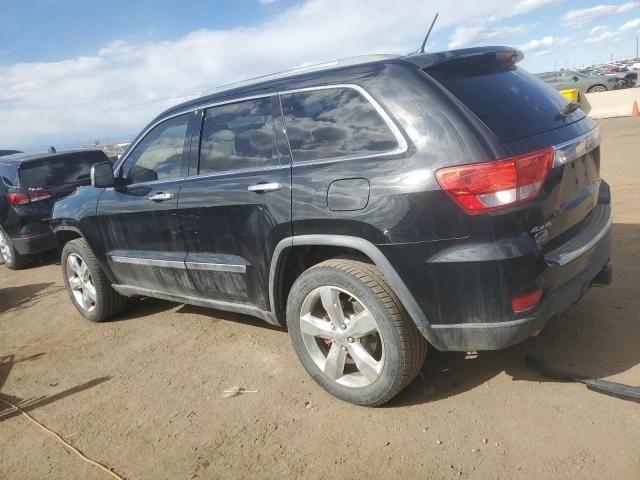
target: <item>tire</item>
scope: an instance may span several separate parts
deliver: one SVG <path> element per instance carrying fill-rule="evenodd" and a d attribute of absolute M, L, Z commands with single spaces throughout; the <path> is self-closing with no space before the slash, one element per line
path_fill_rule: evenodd
<path fill-rule="evenodd" d="M 19 254 L 14 247 L 8 235 L 0 227 L 0 256 L 7 267 L 12 270 L 17 270 L 23 268 L 28 264 L 30 259 L 29 256 Z"/>
<path fill-rule="evenodd" d="M 596 93 L 605 92 L 608 90 L 606 86 L 600 85 L 594 85 L 587 90 L 587 93 Z"/>
<path fill-rule="evenodd" d="M 117 293 L 112 287 L 92 251 L 84 239 L 76 239 L 67 243 L 62 250 L 61 263 L 64 284 L 72 302 L 78 311 L 85 319 L 95 322 L 100 322 L 115 316 L 126 308 L 128 304 L 128 298 Z"/>
<path fill-rule="evenodd" d="M 425 360 L 427 343 L 376 266 L 356 260 L 332 259 L 323 262 L 307 270 L 294 282 L 289 295 L 287 307 L 287 326 L 293 346 L 304 368 L 319 385 L 339 399 L 362 406 L 378 406 L 390 400 L 407 386 L 421 370 Z M 338 310 L 331 308 L 332 302 L 341 306 Z"/>

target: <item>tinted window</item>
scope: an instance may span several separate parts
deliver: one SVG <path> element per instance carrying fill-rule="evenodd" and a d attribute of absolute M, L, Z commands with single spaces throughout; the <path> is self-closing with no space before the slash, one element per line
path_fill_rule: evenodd
<path fill-rule="evenodd" d="M 16 168 L 12 165 L 4 164 L 0 164 L 0 180 L 7 186 L 14 186 L 16 183 Z"/>
<path fill-rule="evenodd" d="M 234 103 L 208 109 L 205 114 L 201 140 L 199 174 L 206 174 L 240 169 L 257 168 L 277 164 L 278 160 L 277 151 L 275 145 L 271 97 Z"/>
<path fill-rule="evenodd" d="M 123 168 L 123 177 L 134 183 L 177 178 L 183 174 L 183 154 L 188 124 L 190 116 L 186 114 L 168 120 L 155 127 L 137 144 L 128 157 Z"/>
<path fill-rule="evenodd" d="M 287 133 L 294 161 L 301 161 L 378 153 L 392 150 L 397 147 L 397 142 L 389 127 L 368 100 L 355 90 L 350 88 L 333 88 L 320 90 L 281 95 Z"/>
<path fill-rule="evenodd" d="M 567 116 L 560 116 L 559 113 L 569 102 L 551 87 L 519 68 L 513 68 L 496 72 L 480 73 L 466 71 L 428 70 L 427 73 L 433 77 L 454 95 L 503 141 L 507 142 L 563 126 L 581 119 L 586 115 L 579 109 Z"/>
<path fill-rule="evenodd" d="M 30 160 L 22 163 L 19 169 L 20 185 L 27 188 L 52 187 L 83 182 L 88 182 L 90 178 L 91 165 L 109 160 L 103 152 L 88 152 L 86 153 L 51 157 L 38 160 Z"/>

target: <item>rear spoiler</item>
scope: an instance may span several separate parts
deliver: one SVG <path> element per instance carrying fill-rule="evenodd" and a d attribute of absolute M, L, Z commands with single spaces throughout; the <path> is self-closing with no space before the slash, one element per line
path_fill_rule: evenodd
<path fill-rule="evenodd" d="M 423 54 L 413 54 L 401 58 L 412 63 L 413 63 L 423 70 L 442 70 L 466 68 L 477 66 L 486 66 L 499 64 L 503 66 L 510 67 L 521 61 L 524 57 L 524 53 L 516 48 L 501 46 L 494 46 L 490 47 L 478 47 L 454 50 L 442 52 Z"/>

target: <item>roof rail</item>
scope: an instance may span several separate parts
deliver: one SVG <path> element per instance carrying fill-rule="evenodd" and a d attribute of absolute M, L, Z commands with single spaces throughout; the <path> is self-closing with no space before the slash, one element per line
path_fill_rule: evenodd
<path fill-rule="evenodd" d="M 297 75 L 311 72 L 315 72 L 337 68 L 362 64 L 378 61 L 395 59 L 401 57 L 399 55 L 383 54 L 371 54 L 344 58 L 335 61 L 297 67 L 279 72 L 232 83 L 220 86 L 204 94 L 210 95 L 219 93 L 268 81 L 282 79 Z"/>

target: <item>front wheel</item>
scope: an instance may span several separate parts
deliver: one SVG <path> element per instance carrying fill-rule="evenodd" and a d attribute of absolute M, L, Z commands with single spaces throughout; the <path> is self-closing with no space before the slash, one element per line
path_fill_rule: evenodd
<path fill-rule="evenodd" d="M 378 406 L 390 400 L 412 381 L 422 368 L 426 353 L 426 341 L 412 322 L 393 291 L 375 266 L 357 260 L 333 259 L 321 263 L 304 272 L 295 282 L 289 295 L 287 310 L 287 325 L 294 348 L 302 364 L 311 377 L 332 395 L 351 403 L 367 406 Z"/>
<path fill-rule="evenodd" d="M 75 239 L 65 245 L 62 252 L 61 261 L 64 282 L 68 293 L 75 307 L 82 316 L 90 321 L 99 322 L 107 319 L 121 312 L 128 305 L 128 299 L 120 295 L 114 290 L 89 246 L 83 239 Z"/>
<path fill-rule="evenodd" d="M 606 92 L 607 90 L 608 89 L 604 86 L 600 85 L 595 85 L 588 89 L 587 93 L 595 93 Z"/>

